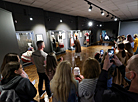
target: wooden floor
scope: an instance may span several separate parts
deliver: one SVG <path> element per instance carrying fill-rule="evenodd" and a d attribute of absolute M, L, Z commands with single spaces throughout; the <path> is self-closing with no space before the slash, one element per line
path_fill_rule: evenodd
<path fill-rule="evenodd" d="M 95 53 L 99 52 L 102 48 L 104 51 L 104 52 L 111 48 L 111 46 L 97 45 L 92 45 L 94 46 L 85 47 L 81 47 L 82 51 L 81 53 L 82 59 L 81 61 L 79 57 L 77 58 L 74 57 L 75 53 L 75 51 L 67 50 L 66 49 L 66 53 L 58 55 L 57 58 L 60 58 L 62 56 L 64 60 L 68 60 L 71 64 L 73 69 L 75 66 L 76 66 L 80 68 L 80 72 L 81 71 L 83 63 L 86 59 L 86 58 L 90 57 L 94 57 Z M 31 65 L 24 68 L 24 69 L 27 74 L 28 74 L 30 81 L 31 81 L 35 80 L 36 82 L 34 86 L 35 86 L 37 90 L 37 94 L 35 98 L 34 99 L 38 101 L 39 101 L 38 86 L 38 81 L 39 81 L 36 68 L 35 65 Z"/>

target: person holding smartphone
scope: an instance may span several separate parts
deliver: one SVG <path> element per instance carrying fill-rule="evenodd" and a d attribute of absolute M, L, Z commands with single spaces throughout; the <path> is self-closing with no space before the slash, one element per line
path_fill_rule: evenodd
<path fill-rule="evenodd" d="M 138 74 L 138 66 L 137 68 L 138 64 L 137 62 L 138 60 L 138 55 L 135 55 L 131 57 L 128 61 L 126 68 L 118 58 L 116 55 L 115 55 L 113 59 L 112 59 L 114 62 L 115 65 L 119 67 L 118 68 L 122 74 L 122 75 L 125 79 L 129 80 L 130 88 L 129 86 L 128 90 L 123 88 L 122 86 L 116 84 L 112 84 L 112 87 L 111 88 L 107 90 L 107 82 L 108 70 L 113 63 L 113 62 L 110 62 L 109 58 L 109 54 L 107 54 L 105 58 L 103 67 L 97 83 L 94 97 L 95 102 L 138 102 L 138 86 L 137 88 L 138 84 L 138 76 L 137 78 Z"/>

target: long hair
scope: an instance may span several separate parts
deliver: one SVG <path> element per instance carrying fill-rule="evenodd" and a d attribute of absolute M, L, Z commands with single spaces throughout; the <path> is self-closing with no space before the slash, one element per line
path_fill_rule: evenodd
<path fill-rule="evenodd" d="M 126 55 L 124 48 L 125 48 L 124 44 L 123 43 L 119 43 L 118 46 L 119 49 L 124 51 L 121 52 L 123 53 L 122 54 L 123 59 Z"/>
<path fill-rule="evenodd" d="M 13 61 L 18 62 L 19 60 L 17 56 L 19 55 L 15 53 L 9 53 L 5 55 L 3 60 L 3 64 L 2 62 L 0 73 L 2 73 L 3 70 L 5 65 L 9 62 Z"/>
<path fill-rule="evenodd" d="M 47 58 L 46 62 L 47 60 L 46 69 L 48 75 L 49 75 L 49 71 L 55 71 L 55 69 L 57 66 L 57 61 L 54 55 L 49 55 L 48 54 Z"/>
<path fill-rule="evenodd" d="M 133 42 L 133 39 L 131 35 L 127 35 L 127 41 L 131 42 L 129 43 Z"/>
<path fill-rule="evenodd" d="M 20 63 L 18 62 L 10 62 L 6 64 L 1 74 L 2 74 L 3 78 L 5 79 L 16 76 L 18 75 L 14 73 L 14 71 L 19 69 L 20 67 Z"/>
<path fill-rule="evenodd" d="M 73 83 L 77 88 L 77 84 L 72 73 L 71 72 L 71 66 L 70 62 L 66 61 L 62 61 L 62 63 L 61 61 L 57 67 L 56 72 L 51 82 L 50 88 L 51 86 L 51 92 L 55 93 L 54 94 L 54 97 L 59 101 L 63 102 L 67 102 L 69 96 L 71 84 Z"/>
<path fill-rule="evenodd" d="M 83 65 L 83 71 L 82 72 L 85 79 L 87 79 L 98 78 L 100 74 L 101 70 L 99 62 L 94 58 L 90 58 L 90 57 L 86 59 Z"/>

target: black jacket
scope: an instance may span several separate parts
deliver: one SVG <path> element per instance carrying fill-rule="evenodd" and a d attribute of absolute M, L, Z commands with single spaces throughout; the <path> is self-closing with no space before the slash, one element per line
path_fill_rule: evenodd
<path fill-rule="evenodd" d="M 24 78 L 23 78 L 20 76 L 15 76 L 15 77 L 7 79 L 3 79 L 1 82 L 0 89 L 5 90 L 14 89 L 16 93 L 19 97 L 21 101 L 22 102 L 29 102 L 30 100 L 34 100 L 32 99 L 36 96 L 37 92 L 34 86 L 29 80 L 30 79 Z"/>
<path fill-rule="evenodd" d="M 138 94 L 136 93 L 135 93 L 128 91 L 120 86 L 115 84 L 112 84 L 112 85 L 111 89 L 107 90 L 107 80 L 108 72 L 104 70 L 103 69 L 99 77 L 99 80 L 98 80 L 95 92 L 95 97 L 94 95 L 95 102 L 138 102 Z"/>

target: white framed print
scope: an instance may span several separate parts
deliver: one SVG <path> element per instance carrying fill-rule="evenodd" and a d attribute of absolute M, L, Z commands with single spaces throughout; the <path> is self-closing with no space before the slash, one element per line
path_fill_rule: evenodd
<path fill-rule="evenodd" d="M 41 34 L 36 34 L 36 40 L 38 41 L 42 40 L 43 42 L 43 35 Z"/>

